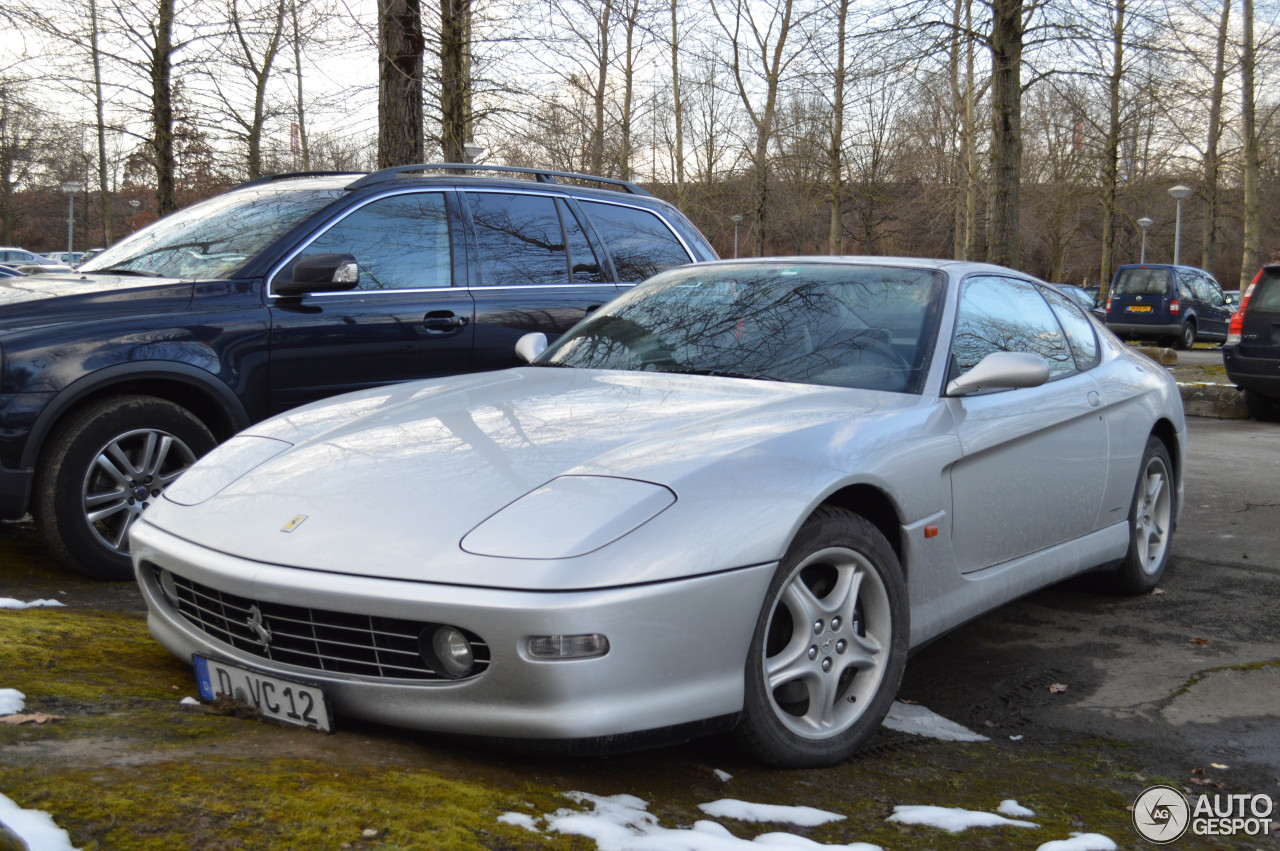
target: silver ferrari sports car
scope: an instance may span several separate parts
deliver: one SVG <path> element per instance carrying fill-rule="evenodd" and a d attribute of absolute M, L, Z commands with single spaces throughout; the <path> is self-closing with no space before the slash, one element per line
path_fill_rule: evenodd
<path fill-rule="evenodd" d="M 297 409 L 248 429 L 197 462 L 134 526 L 130 544 L 153 635 L 171 652 L 193 663 L 201 695 L 246 700 L 268 718 L 326 729 L 343 716 L 432 731 L 523 740 L 575 740 L 573 747 L 668 740 L 731 727 L 766 763 L 811 767 L 844 760 L 876 730 L 891 704 L 911 648 L 1030 591 L 1094 569 L 1119 592 L 1149 592 L 1165 569 L 1181 504 L 1185 425 L 1179 394 L 1166 370 L 1123 345 L 1065 296 L 1032 277 L 988 264 L 889 258 L 796 259 L 704 263 L 663 273 L 612 301 L 548 347 L 540 334 L 518 340 L 527 367 L 371 389 Z"/>

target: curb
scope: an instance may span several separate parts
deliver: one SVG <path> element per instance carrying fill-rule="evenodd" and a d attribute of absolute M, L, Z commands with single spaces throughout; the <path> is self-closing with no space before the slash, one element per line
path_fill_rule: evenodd
<path fill-rule="evenodd" d="M 1231 419 L 1246 419 L 1250 416 L 1242 393 L 1234 385 L 1224 384 L 1187 384 L 1179 383 L 1178 387 L 1183 401 L 1184 411 L 1187 416 L 1194 416 Z"/>

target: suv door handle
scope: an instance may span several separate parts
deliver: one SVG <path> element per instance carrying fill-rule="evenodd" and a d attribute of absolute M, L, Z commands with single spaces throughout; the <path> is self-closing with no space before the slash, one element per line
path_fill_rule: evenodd
<path fill-rule="evenodd" d="M 423 325 L 429 333 L 446 333 L 456 331 L 468 324 L 469 317 L 456 315 L 450 311 L 443 310 L 429 312 L 424 316 Z"/>

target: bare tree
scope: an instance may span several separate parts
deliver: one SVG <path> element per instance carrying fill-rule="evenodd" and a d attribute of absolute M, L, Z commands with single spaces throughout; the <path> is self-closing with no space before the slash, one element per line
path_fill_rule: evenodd
<path fill-rule="evenodd" d="M 423 110 L 423 59 L 425 43 L 422 27 L 420 0 L 378 0 L 378 27 L 379 35 L 378 164 L 379 168 L 419 163 L 424 160 Z"/>
<path fill-rule="evenodd" d="M 1241 133 L 1243 141 L 1242 210 L 1242 264 L 1239 281 L 1241 291 L 1250 283 L 1260 264 L 1261 242 L 1259 191 L 1260 164 L 1258 136 L 1256 122 L 1254 15 L 1253 0 L 1242 0 L 1241 82 L 1242 88 Z"/>

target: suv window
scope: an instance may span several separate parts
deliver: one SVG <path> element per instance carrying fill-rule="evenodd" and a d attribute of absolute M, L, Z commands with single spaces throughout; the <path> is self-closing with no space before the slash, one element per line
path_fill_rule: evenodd
<path fill-rule="evenodd" d="M 647 211 L 615 204 L 580 200 L 579 202 L 592 222 L 611 257 L 620 282 L 639 282 L 667 269 L 690 263 L 692 259 L 678 238 L 657 215 Z"/>
<path fill-rule="evenodd" d="M 451 259 L 449 225 L 444 194 L 439 192 L 418 192 L 388 196 L 374 200 L 338 221 L 311 243 L 295 260 L 319 253 L 349 253 L 355 256 L 360 266 L 360 290 L 431 288 L 451 286 Z"/>
<path fill-rule="evenodd" d="M 1016 279 L 990 276 L 974 276 L 963 281 L 953 352 L 954 362 L 959 374 L 967 372 L 987 355 L 999 351 L 1032 353 L 1043 357 L 1048 364 L 1051 378 L 1074 371 L 1075 364 L 1061 327 L 1050 308 L 1033 285 Z"/>
<path fill-rule="evenodd" d="M 1280 313 L 1280 276 L 1268 271 L 1264 273 L 1258 281 L 1250 298 L 1248 308 L 1248 315 L 1254 315 L 1262 313 L 1273 314 Z"/>
<path fill-rule="evenodd" d="M 573 212 L 562 199 L 557 199 L 556 204 L 566 232 L 572 283 L 608 283 L 608 278 L 588 240 L 581 223 Z"/>
<path fill-rule="evenodd" d="M 478 252 L 479 277 L 477 283 L 483 286 L 562 284 L 568 280 L 568 259 L 565 236 L 554 198 L 548 196 L 513 193 L 470 192 L 465 194 L 471 212 Z"/>
<path fill-rule="evenodd" d="M 1163 268 L 1129 268 L 1120 270 L 1112 290 L 1112 294 L 1164 295 L 1168 290 L 1170 270 Z"/>

